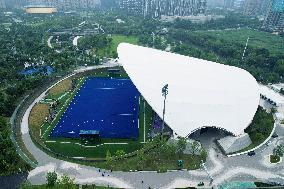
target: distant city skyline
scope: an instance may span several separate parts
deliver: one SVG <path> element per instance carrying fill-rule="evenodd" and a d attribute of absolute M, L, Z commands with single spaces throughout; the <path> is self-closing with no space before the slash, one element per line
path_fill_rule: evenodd
<path fill-rule="evenodd" d="M 155 17 L 160 17 L 161 15 L 172 16 L 185 16 L 203 14 L 206 12 L 207 6 L 207 0 L 194 0 L 196 1 L 188 0 L 118 0 L 118 5 L 120 9 L 127 11 L 132 13 L 139 14 L 146 16 Z"/>
<path fill-rule="evenodd" d="M 17 8 L 27 6 L 54 6 L 59 9 L 62 10 L 81 9 L 93 8 L 99 6 L 100 4 L 100 0 L 1 0 L 0 1 L 5 1 L 7 6 L 8 7 L 13 8 Z"/>
<path fill-rule="evenodd" d="M 0 0 L 0 8 L 6 8 L 6 5 L 4 0 Z"/>

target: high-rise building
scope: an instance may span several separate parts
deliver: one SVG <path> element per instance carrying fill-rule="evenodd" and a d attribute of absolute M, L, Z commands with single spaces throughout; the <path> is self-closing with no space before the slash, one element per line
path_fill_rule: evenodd
<path fill-rule="evenodd" d="M 269 7 L 269 9 L 263 25 L 263 28 L 268 29 L 274 31 L 284 31 L 284 0 L 270 0 Z"/>
<path fill-rule="evenodd" d="M 140 14 L 146 16 L 156 17 L 160 17 L 161 15 L 176 16 L 186 16 L 191 15 L 204 14 L 206 10 L 206 0 L 119 0 L 118 3 L 119 8 L 127 11 L 131 13 Z"/>
<path fill-rule="evenodd" d="M 235 0 L 224 0 L 224 9 L 233 9 Z"/>
<path fill-rule="evenodd" d="M 269 3 L 269 1 L 265 0 L 246 0 L 244 4 L 244 8 L 243 13 L 248 16 L 256 16 L 265 15 L 267 12 L 268 7 Z"/>
<path fill-rule="evenodd" d="M 91 9 L 99 6 L 100 4 L 100 0 L 75 0 L 77 1 L 73 0 L 61 0 L 61 4 L 60 2 L 58 3 L 62 5 L 61 6 L 60 8 L 64 10 L 69 10 L 86 9 Z"/>
<path fill-rule="evenodd" d="M 233 8 L 235 11 L 239 11 L 239 12 L 243 11 L 245 0 L 234 0 L 233 7 Z"/>
<path fill-rule="evenodd" d="M 30 5 L 37 6 L 35 5 L 51 6 L 55 7 L 60 10 L 64 10 L 68 11 L 69 10 L 86 9 L 93 8 L 97 7 L 100 3 L 100 0 L 27 0 L 26 5 Z"/>
<path fill-rule="evenodd" d="M 0 0 L 0 7 L 1 9 L 6 8 L 6 5 L 4 0 Z"/>
<path fill-rule="evenodd" d="M 244 6 L 244 14 L 248 16 L 254 16 L 258 15 L 260 8 L 260 0 L 246 0 Z"/>
<path fill-rule="evenodd" d="M 125 10 L 130 13 L 141 14 L 143 13 L 143 7 L 145 7 L 144 2 L 144 0 L 119 0 L 118 3 L 119 8 Z"/>

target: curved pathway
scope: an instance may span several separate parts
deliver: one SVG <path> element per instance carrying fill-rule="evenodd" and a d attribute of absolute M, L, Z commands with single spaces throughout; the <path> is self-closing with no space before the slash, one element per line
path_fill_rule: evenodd
<path fill-rule="evenodd" d="M 82 37 L 83 36 L 76 36 L 73 40 L 72 44 L 74 45 L 72 46 L 78 46 L 78 39 Z"/>
<path fill-rule="evenodd" d="M 54 170 L 60 175 L 66 173 L 75 179 L 76 183 L 83 184 L 94 183 L 100 185 L 117 187 L 122 188 L 148 188 L 149 186 L 153 188 L 169 188 L 195 186 L 201 181 L 205 183 L 205 186 L 209 186 L 209 179 L 205 171 L 201 169 L 192 171 L 174 171 L 165 173 L 147 172 L 126 172 L 116 171 L 112 172 L 105 170 L 100 170 L 97 168 L 68 162 L 51 157 L 36 147 L 33 143 L 28 132 L 28 118 L 31 110 L 35 103 L 39 102 L 44 96 L 44 95 L 47 90 L 38 97 L 30 106 L 26 111 L 23 117 L 21 124 L 22 138 L 27 148 L 34 156 L 38 162 L 38 167 L 33 170 L 29 173 L 28 180 L 33 184 L 42 184 L 46 182 L 46 172 Z M 273 166 L 265 161 L 263 157 L 267 154 L 271 153 L 278 140 L 282 140 L 282 138 L 276 139 L 272 139 L 272 145 L 268 146 L 263 146 L 256 150 L 256 155 L 251 157 L 244 155 L 233 157 L 227 157 L 220 154 L 216 149 L 217 149 L 213 142 L 214 137 L 210 137 L 209 152 L 206 164 L 208 171 L 214 179 L 212 186 L 215 188 L 222 183 L 226 181 L 263 181 L 278 182 L 284 184 L 284 176 L 283 172 L 284 168 L 284 162 L 282 162 L 277 165 Z M 87 70 L 108 67 L 117 66 L 114 62 L 107 65 L 84 68 L 75 71 L 78 72 L 83 72 Z M 278 124 L 279 129 L 284 129 L 284 127 Z M 69 77 L 76 73 L 68 76 Z"/>
<path fill-rule="evenodd" d="M 47 41 L 47 44 L 49 48 L 53 49 L 53 47 L 51 43 L 51 41 L 53 38 L 53 36 L 50 36 Z"/>

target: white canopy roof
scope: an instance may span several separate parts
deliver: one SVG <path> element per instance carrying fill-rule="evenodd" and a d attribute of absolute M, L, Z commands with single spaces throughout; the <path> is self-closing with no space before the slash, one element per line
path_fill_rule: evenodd
<path fill-rule="evenodd" d="M 163 106 L 163 98 L 161 92 L 162 87 L 167 83 L 169 86 L 169 91 L 166 102 L 166 107 L 165 122 L 179 135 L 184 137 L 196 130 L 202 127 L 213 126 L 224 129 L 236 135 L 242 134 L 244 130 L 251 122 L 257 109 L 260 97 L 258 84 L 254 78 L 246 71 L 236 67 L 228 66 L 208 61 L 153 49 L 124 43 L 118 45 L 118 51 L 119 59 L 127 73 L 137 88 L 158 115 L 162 118 Z"/>

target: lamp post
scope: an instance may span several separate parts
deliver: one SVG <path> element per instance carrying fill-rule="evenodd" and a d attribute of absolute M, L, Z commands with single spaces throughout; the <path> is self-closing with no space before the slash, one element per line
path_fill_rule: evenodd
<path fill-rule="evenodd" d="M 166 84 L 162 89 L 162 96 L 164 97 L 163 112 L 163 120 L 162 127 L 161 136 L 163 134 L 165 121 L 164 120 L 165 112 L 165 108 L 166 98 L 168 94 L 168 84 Z"/>

